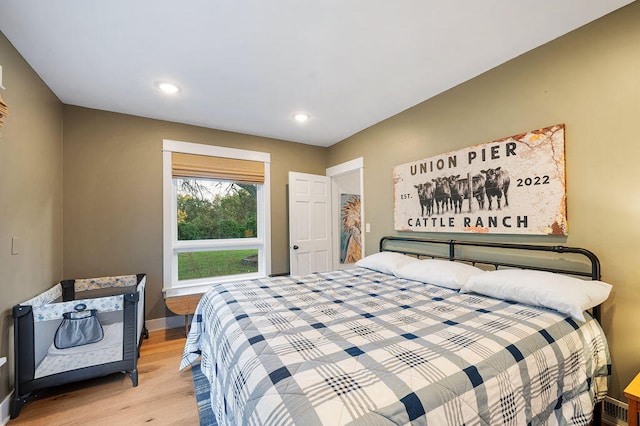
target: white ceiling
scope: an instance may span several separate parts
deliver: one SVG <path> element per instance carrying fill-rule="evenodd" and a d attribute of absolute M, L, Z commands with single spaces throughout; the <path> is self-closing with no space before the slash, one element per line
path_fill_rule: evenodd
<path fill-rule="evenodd" d="M 330 145 L 631 2 L 627 0 L 299 0 L 171 0 L 121 0 L 99 1 L 75 0 L 0 0 L 0 29 L 63 103 L 323 146 Z M 163 95 L 154 85 L 163 79 L 178 84 L 182 92 L 172 96 Z M 302 110 L 312 117 L 304 124 L 294 122 L 291 117 Z M 12 71 L 4 67 L 5 87 Z"/>

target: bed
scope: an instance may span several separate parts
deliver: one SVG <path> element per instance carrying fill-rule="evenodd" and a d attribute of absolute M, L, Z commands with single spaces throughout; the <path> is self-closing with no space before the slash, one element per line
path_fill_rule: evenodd
<path fill-rule="evenodd" d="M 600 282 L 599 260 L 588 250 L 559 246 L 487 243 L 387 237 L 380 241 L 380 253 L 361 260 L 356 268 L 301 276 L 285 276 L 219 284 L 205 294 L 197 308 L 185 346 L 181 369 L 197 361 L 211 384 L 211 405 L 220 425 L 342 424 L 363 425 L 403 424 L 456 425 L 545 424 L 600 424 L 600 402 L 606 394 L 611 363 L 606 340 L 598 322 L 600 304 L 609 295 L 610 285 Z M 535 305 L 540 301 L 518 286 L 532 280 L 543 292 L 554 309 Z M 517 280 L 512 287 L 493 287 L 494 282 L 511 282 Z M 587 288 L 586 297 L 572 286 L 577 282 Z M 579 309 L 564 300 L 577 297 Z M 585 302 L 593 313 L 582 312 Z M 568 291 L 560 289 L 557 283 L 567 284 Z M 528 303 L 516 302 L 522 296 Z"/>

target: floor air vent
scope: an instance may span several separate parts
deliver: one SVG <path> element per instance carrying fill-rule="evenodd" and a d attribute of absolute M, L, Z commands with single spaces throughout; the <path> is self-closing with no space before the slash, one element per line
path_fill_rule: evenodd
<path fill-rule="evenodd" d="M 613 398 L 607 396 L 603 403 L 603 413 L 602 420 L 605 425 L 618 426 L 616 425 L 625 426 L 628 424 L 628 406 L 627 404 Z"/>

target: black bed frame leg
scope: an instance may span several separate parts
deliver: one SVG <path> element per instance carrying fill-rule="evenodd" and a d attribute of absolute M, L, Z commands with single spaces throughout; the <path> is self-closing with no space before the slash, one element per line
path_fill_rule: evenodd
<path fill-rule="evenodd" d="M 601 426 L 602 424 L 602 416 L 603 404 L 601 400 L 600 402 L 596 403 L 594 409 L 593 419 L 592 424 L 594 426 Z"/>

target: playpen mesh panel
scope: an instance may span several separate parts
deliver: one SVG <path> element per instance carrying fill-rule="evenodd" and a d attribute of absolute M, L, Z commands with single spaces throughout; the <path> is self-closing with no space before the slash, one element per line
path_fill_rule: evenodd
<path fill-rule="evenodd" d="M 49 348 L 45 356 L 36 368 L 34 377 L 35 379 L 46 376 L 96 365 L 119 361 L 123 359 L 123 327 L 122 323 L 114 323 L 103 327 L 104 331 L 104 338 L 99 342 L 81 346 L 65 349 L 57 349 L 52 343 Z"/>
<path fill-rule="evenodd" d="M 123 360 L 123 323 L 124 295 L 115 295 L 115 296 L 87 299 L 80 299 L 66 302 L 50 303 L 33 307 L 34 335 L 34 358 L 36 367 L 34 379 L 67 371 L 110 362 Z M 103 339 L 96 343 L 62 350 L 55 348 L 53 342 L 55 334 L 65 312 L 72 312 L 78 304 L 85 304 L 87 310 L 96 309 L 105 334 Z"/>

